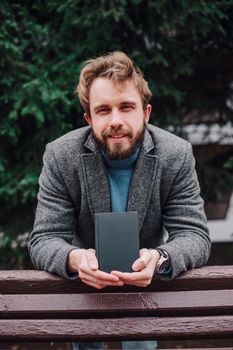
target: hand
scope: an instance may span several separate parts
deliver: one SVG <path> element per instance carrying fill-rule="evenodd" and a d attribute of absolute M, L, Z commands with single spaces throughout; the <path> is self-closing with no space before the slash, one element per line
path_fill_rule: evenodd
<path fill-rule="evenodd" d="M 95 253 L 95 249 L 73 249 L 69 254 L 67 264 L 67 268 L 69 272 L 78 272 L 80 279 L 86 284 L 95 288 L 101 289 L 107 286 L 121 286 L 124 284 L 117 276 L 103 272 L 98 269 L 98 262 Z"/>
<path fill-rule="evenodd" d="M 154 274 L 156 264 L 160 257 L 160 255 L 158 251 L 154 249 L 153 250 L 149 250 L 149 249 L 144 248 L 140 250 L 140 258 L 137 259 L 132 266 L 132 268 L 134 272 L 130 273 L 125 273 L 118 271 L 112 271 L 111 274 L 115 276 L 119 277 L 120 280 L 126 284 L 130 285 L 134 285 L 140 287 L 145 287 L 149 285 L 150 284 Z"/>

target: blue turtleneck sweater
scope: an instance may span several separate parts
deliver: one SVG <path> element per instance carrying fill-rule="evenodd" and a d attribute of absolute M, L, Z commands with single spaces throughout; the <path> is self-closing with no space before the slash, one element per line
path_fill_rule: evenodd
<path fill-rule="evenodd" d="M 111 198 L 111 212 L 122 212 L 127 211 L 128 194 L 130 187 L 135 163 L 137 159 L 139 151 L 139 147 L 136 152 L 131 155 L 130 157 L 123 160 L 109 160 L 105 154 L 103 154 L 104 159 L 106 166 Z"/>
<path fill-rule="evenodd" d="M 104 153 L 103 156 L 106 165 L 107 173 L 109 184 L 111 200 L 111 212 L 122 212 L 127 211 L 128 195 L 131 183 L 134 168 L 139 152 L 139 147 L 137 151 L 128 158 L 123 160 L 109 160 Z M 169 275 L 171 271 L 171 266 L 169 266 L 160 274 L 165 275 Z"/>

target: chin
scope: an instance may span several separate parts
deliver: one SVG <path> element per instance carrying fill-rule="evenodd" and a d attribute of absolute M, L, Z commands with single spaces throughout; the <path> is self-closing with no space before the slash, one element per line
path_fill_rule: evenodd
<path fill-rule="evenodd" d="M 106 153 L 109 158 L 109 159 L 114 160 L 121 160 L 125 159 L 129 157 L 134 153 L 135 149 L 135 147 L 122 147 L 122 145 L 114 145 L 114 147 L 108 147 Z"/>

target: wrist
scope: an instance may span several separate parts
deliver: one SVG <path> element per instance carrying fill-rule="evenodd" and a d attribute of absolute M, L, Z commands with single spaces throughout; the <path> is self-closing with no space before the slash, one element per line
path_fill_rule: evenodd
<path fill-rule="evenodd" d="M 68 256 L 67 263 L 67 271 L 73 273 L 75 272 L 76 274 L 78 271 L 78 267 L 79 263 L 78 263 L 80 259 L 80 254 L 84 253 L 83 252 L 83 249 L 74 249 L 72 250 L 71 250 Z"/>

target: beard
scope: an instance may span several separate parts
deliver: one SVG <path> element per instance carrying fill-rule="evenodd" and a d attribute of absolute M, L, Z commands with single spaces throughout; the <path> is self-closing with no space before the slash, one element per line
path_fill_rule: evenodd
<path fill-rule="evenodd" d="M 134 137 L 131 131 L 125 128 L 116 128 L 112 127 L 105 130 L 102 134 L 102 138 L 99 138 L 95 133 L 92 128 L 92 134 L 99 148 L 103 150 L 106 156 L 111 160 L 122 160 L 127 158 L 131 156 L 136 150 L 138 146 L 142 143 L 144 136 L 146 125 L 145 121 L 141 128 Z M 109 138 L 112 135 L 116 136 L 119 135 L 127 135 L 129 143 L 127 147 L 122 143 L 110 143 Z"/>

